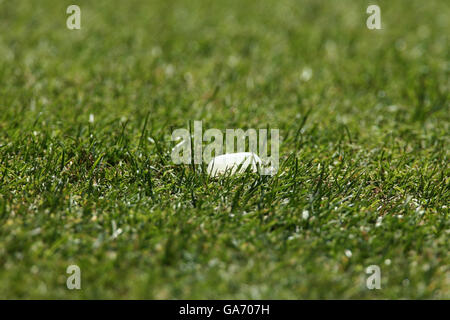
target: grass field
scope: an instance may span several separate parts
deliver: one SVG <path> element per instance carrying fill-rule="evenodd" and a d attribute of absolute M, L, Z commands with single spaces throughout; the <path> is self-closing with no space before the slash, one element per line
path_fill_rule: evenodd
<path fill-rule="evenodd" d="M 445 0 L 382 1 L 318 0 L 142 1 L 0 1 L 0 298 L 67 298 L 234 299 L 389 298 L 450 298 L 449 140 L 450 3 Z M 281 137 L 279 172 L 273 177 L 245 174 L 215 180 L 190 166 L 176 165 L 170 159 L 172 130 L 187 128 L 188 120 L 202 120 L 204 128 L 279 128 Z M 74 2 L 81 7 L 81 30 L 66 29 L 66 7 Z M 368 30 L 366 7 L 374 3 L 380 5 L 383 30 Z M 81 267 L 81 290 L 66 289 L 66 268 L 73 263 Z M 367 290 L 365 269 L 372 264 L 381 267 L 381 290 Z"/>

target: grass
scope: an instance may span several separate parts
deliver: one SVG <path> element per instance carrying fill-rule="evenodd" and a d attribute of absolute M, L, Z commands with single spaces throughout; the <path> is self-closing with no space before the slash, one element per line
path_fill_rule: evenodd
<path fill-rule="evenodd" d="M 171 1 L 75 1 L 81 8 L 81 31 L 67 30 L 65 8 L 74 2 L 42 0 L 35 4 L 29 1 L 0 1 L 0 279 L 0 298 L 169 298 L 296 299 L 327 298 L 450 299 L 449 234 L 449 49 L 448 38 L 450 7 L 446 1 L 295 1 L 291 0 Z M 174 165 L 170 158 L 172 130 L 187 127 L 189 120 L 203 120 L 203 128 L 280 128 L 280 169 L 274 178 L 248 174 L 214 180 L 190 166 Z M 366 28 L 366 6 L 375 3 L 381 6 L 382 30 L 373 31 Z M 66 268 L 72 264 L 80 265 L 82 291 L 66 289 Z M 365 268 L 374 264 L 381 267 L 381 290 L 367 290 Z"/>

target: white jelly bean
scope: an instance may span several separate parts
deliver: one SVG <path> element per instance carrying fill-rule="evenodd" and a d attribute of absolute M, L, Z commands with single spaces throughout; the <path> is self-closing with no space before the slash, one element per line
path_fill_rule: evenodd
<path fill-rule="evenodd" d="M 262 162 L 260 158 L 255 154 L 250 152 L 240 152 L 238 153 L 224 154 L 213 158 L 209 163 L 207 169 L 208 174 L 212 176 L 216 176 L 222 174 L 228 173 L 232 174 L 245 172 L 249 167 L 252 172 L 257 172 L 257 165 L 262 166 Z M 242 165 L 239 169 L 239 167 L 242 163 Z"/>

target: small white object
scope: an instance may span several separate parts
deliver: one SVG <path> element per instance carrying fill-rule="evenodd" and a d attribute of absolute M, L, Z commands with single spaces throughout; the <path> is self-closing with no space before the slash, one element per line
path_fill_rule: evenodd
<path fill-rule="evenodd" d="M 307 67 L 305 67 L 302 72 L 300 77 L 301 79 L 302 80 L 306 82 L 310 80 L 312 78 L 313 72 L 311 68 Z"/>
<path fill-rule="evenodd" d="M 209 163 L 207 169 L 208 174 L 212 176 L 216 176 L 222 174 L 228 173 L 232 174 L 245 172 L 249 167 L 252 172 L 257 172 L 258 166 L 262 166 L 262 162 L 260 158 L 255 154 L 250 152 L 238 152 L 240 153 L 235 153 L 220 155 L 213 158 Z"/>
<path fill-rule="evenodd" d="M 302 214 L 302 218 L 305 220 L 307 220 L 309 217 L 309 211 L 307 210 L 303 210 Z"/>

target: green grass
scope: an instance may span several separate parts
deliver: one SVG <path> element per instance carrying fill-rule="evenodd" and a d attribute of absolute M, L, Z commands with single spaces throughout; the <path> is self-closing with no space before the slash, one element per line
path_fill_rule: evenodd
<path fill-rule="evenodd" d="M 449 54 L 450 6 L 447 1 L 344 1 L 242 0 L 220 1 L 29 1 L 0 1 L 0 298 L 249 298 L 289 299 L 322 298 L 450 298 L 449 145 Z M 172 164 L 170 136 L 174 128 L 186 128 L 189 120 L 203 120 L 203 128 L 280 128 L 280 169 L 274 178 L 247 174 L 215 180 L 189 166 Z M 65 269 L 72 263 L 81 266 L 83 290 L 67 290 Z M 74 2 L 82 8 L 81 31 L 66 29 L 66 7 Z M 380 4 L 383 30 L 373 31 L 366 29 L 367 5 Z M 375 263 L 381 267 L 382 290 L 367 290 L 365 268 Z M 313 73 L 308 81 L 302 74 L 308 67 Z M 306 209 L 310 218 L 301 218 Z"/>

